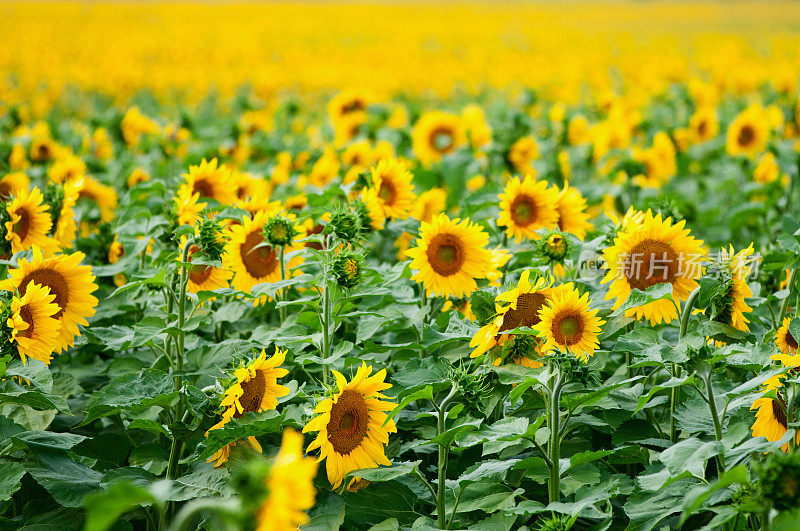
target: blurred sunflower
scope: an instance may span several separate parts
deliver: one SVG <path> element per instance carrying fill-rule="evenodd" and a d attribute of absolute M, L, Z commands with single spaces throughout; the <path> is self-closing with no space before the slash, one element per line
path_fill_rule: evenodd
<path fill-rule="evenodd" d="M 716 137 L 719 131 L 719 124 L 717 118 L 716 110 L 710 106 L 702 106 L 697 109 L 690 119 L 688 128 L 690 141 L 695 144 L 705 142 Z"/>
<path fill-rule="evenodd" d="M 224 164 L 218 165 L 218 160 L 215 158 L 210 161 L 203 159 L 199 166 L 190 166 L 189 172 L 183 174 L 185 181 L 184 186 L 190 190 L 192 194 L 184 194 L 190 197 L 198 193 L 200 198 L 212 199 L 223 205 L 232 205 L 237 199 L 235 182 L 232 178 L 230 169 Z"/>
<path fill-rule="evenodd" d="M 445 155 L 452 152 L 466 142 L 466 136 L 461 119 L 458 116 L 440 111 L 432 111 L 424 114 L 415 124 L 412 133 L 412 149 L 422 164 L 426 166 L 439 161 Z"/>
<path fill-rule="evenodd" d="M 60 183 L 84 177 L 86 173 L 86 165 L 83 160 L 71 153 L 68 153 L 63 156 L 59 157 L 48 170 L 48 177 L 50 181 Z"/>
<path fill-rule="evenodd" d="M 52 220 L 48 212 L 49 206 L 43 203 L 43 195 L 36 187 L 31 192 L 21 191 L 7 203 L 6 208 L 9 218 L 5 223 L 6 234 L 5 239 L 11 243 L 11 252 L 15 253 L 24 251 L 34 246 L 50 250 L 55 250 L 48 237 L 52 226 Z"/>
<path fill-rule="evenodd" d="M 221 428 L 232 419 L 238 418 L 248 412 L 257 413 L 277 408 L 279 398 L 287 395 L 290 391 L 288 387 L 278 384 L 277 379 L 288 375 L 288 370 L 279 367 L 285 362 L 285 352 L 277 348 L 274 353 L 268 360 L 264 349 L 261 353 L 254 359 L 234 371 L 235 381 L 225 390 L 220 405 L 224 410 L 222 414 L 222 420 L 212 427 L 208 431 Z M 228 461 L 231 449 L 236 443 L 230 443 L 216 452 L 207 462 L 213 462 L 216 468 Z M 254 436 L 246 438 L 258 452 L 262 452 L 262 448 Z"/>
<path fill-rule="evenodd" d="M 512 237 L 519 243 L 523 238 L 530 239 L 537 239 L 536 230 L 543 228 L 555 228 L 559 222 L 558 197 L 559 193 L 556 187 L 549 187 L 546 181 L 536 181 L 534 177 L 528 175 L 521 182 L 518 176 L 509 180 L 500 196 L 500 211 L 497 224 L 506 227 L 505 231 L 508 237 Z"/>
<path fill-rule="evenodd" d="M 74 337 L 80 335 L 78 325 L 88 325 L 86 318 L 94 315 L 98 300 L 91 294 L 99 288 L 94 282 L 95 278 L 90 265 L 79 265 L 84 257 L 84 253 L 62 254 L 45 258 L 39 248 L 34 245 L 32 259 L 20 259 L 17 267 L 9 270 L 9 278 L 0 283 L 0 289 L 16 290 L 24 297 L 30 284 L 34 283 L 49 288 L 50 293 L 55 296 L 54 302 L 60 309 L 53 315 L 60 323 L 59 336 L 55 350 L 59 352 L 74 344 Z"/>
<path fill-rule="evenodd" d="M 370 97 L 366 92 L 353 90 L 347 90 L 339 93 L 331 99 L 328 105 L 328 113 L 335 127 L 340 124 L 346 121 L 356 121 L 362 124 L 366 119 L 366 110 L 370 102 Z"/>
<path fill-rule="evenodd" d="M 760 159 L 753 173 L 753 180 L 762 184 L 767 184 L 776 181 L 780 175 L 780 169 L 777 163 L 775 155 L 771 152 L 766 152 Z"/>
<path fill-rule="evenodd" d="M 447 192 L 441 188 L 433 188 L 422 193 L 413 203 L 411 211 L 411 217 L 421 222 L 429 222 L 434 216 L 443 212 L 446 206 Z"/>
<path fill-rule="evenodd" d="M 612 282 L 605 300 L 616 298 L 614 308 L 621 306 L 627 299 L 632 289 L 644 290 L 659 283 L 670 283 L 673 287 L 672 296 L 676 302 L 683 301 L 697 285 L 697 281 L 703 274 L 702 260 L 705 256 L 701 241 L 691 236 L 689 229 L 684 229 L 685 219 L 673 225 L 670 218 L 663 220 L 660 213 L 654 216 L 649 209 L 639 223 L 630 222 L 616 234 L 612 246 L 602 251 L 608 271 L 602 282 Z M 662 299 L 626 311 L 626 316 L 634 316 L 638 319 L 647 318 L 653 326 L 663 322 L 670 322 L 678 316 L 673 301 Z"/>
<path fill-rule="evenodd" d="M 518 139 L 511 147 L 507 156 L 509 161 L 518 173 L 525 174 L 531 174 L 535 172 L 532 163 L 539 155 L 538 146 L 535 139 L 531 136 L 526 136 Z"/>
<path fill-rule="evenodd" d="M 306 512 L 314 506 L 316 493 L 313 483 L 317 470 L 318 464 L 314 459 L 303 457 L 303 436 L 290 428 L 284 431 L 280 450 L 272 463 L 266 483 L 269 494 L 257 513 L 256 531 L 293 531 L 308 523 L 309 518 Z"/>
<path fill-rule="evenodd" d="M 338 389 L 331 398 L 323 399 L 314 410 L 317 415 L 306 424 L 302 432 L 318 432 L 316 439 L 308 446 L 307 451 L 320 450 L 318 461 L 326 460 L 327 477 L 334 489 L 338 488 L 347 474 L 352 470 L 376 467 L 380 465 L 391 466 L 383 450 L 389 439 L 389 434 L 397 431 L 393 420 L 386 421 L 386 412 L 394 409 L 396 403 L 387 401 L 382 392 L 392 386 L 385 382 L 386 370 L 382 369 L 372 376 L 372 367 L 363 362 L 350 382 L 339 372 L 333 371 Z"/>
<path fill-rule="evenodd" d="M 580 241 L 584 239 L 587 231 L 593 228 L 592 224 L 588 220 L 590 217 L 586 210 L 586 201 L 579 190 L 565 183 L 564 187 L 558 194 L 556 208 L 558 215 L 557 227 L 562 231 L 567 232 L 577 237 Z"/>
<path fill-rule="evenodd" d="M 77 225 L 73 208 L 76 204 L 79 196 L 78 188 L 75 181 L 70 181 L 65 183 L 59 189 L 58 187 L 46 190 L 45 198 L 50 205 L 50 212 L 53 222 L 52 235 L 62 248 L 72 248 L 77 232 Z M 52 196 L 48 199 L 48 193 Z"/>
<path fill-rule="evenodd" d="M 402 163 L 394 159 L 384 159 L 371 168 L 372 186 L 376 191 L 376 195 L 385 217 L 392 219 L 404 219 L 408 217 L 416 196 L 412 182 L 412 176 Z"/>
<path fill-rule="evenodd" d="M 540 351 L 558 350 L 564 352 L 569 352 L 585 362 L 588 356 L 592 356 L 599 345 L 598 337 L 601 331 L 601 327 L 605 322 L 597 316 L 598 310 L 591 310 L 588 293 L 581 296 L 578 291 L 569 283 L 552 290 L 549 299 L 539 313 L 540 321 L 532 327 L 540 333 L 544 341 Z"/>
<path fill-rule="evenodd" d="M 726 146 L 728 154 L 732 156 L 743 155 L 752 156 L 761 153 L 766 146 L 769 135 L 769 121 L 765 111 L 761 105 L 753 104 L 740 113 L 729 126 L 727 131 Z"/>
<path fill-rule="evenodd" d="M 540 322 L 539 312 L 549 299 L 553 279 L 546 277 L 539 277 L 531 284 L 530 279 L 530 270 L 526 270 L 522 274 L 516 287 L 500 294 L 495 297 L 496 308 L 496 316 L 476 333 L 470 342 L 470 346 L 473 350 L 469 357 L 475 358 L 484 354 L 497 345 L 501 346 L 509 339 L 513 337 L 508 331 L 521 327 L 527 327 L 532 328 Z M 528 357 L 513 359 L 515 363 L 535 368 L 541 366 L 541 362 L 533 360 Z M 492 362 L 498 366 L 502 359 L 498 357 Z"/>
<path fill-rule="evenodd" d="M 30 184 L 30 180 L 25 172 L 17 171 L 16 172 L 6 173 L 0 180 L 0 199 L 4 199 L 21 191 L 27 191 Z"/>
<path fill-rule="evenodd" d="M 6 324 L 11 330 L 11 338 L 8 340 L 16 345 L 23 364 L 27 363 L 27 358 L 33 358 L 49 365 L 52 358 L 51 354 L 55 349 L 58 342 L 60 325 L 57 319 L 53 317 L 59 310 L 59 306 L 53 302 L 56 297 L 50 293 L 48 288 L 35 283 L 30 283 L 23 295 L 15 295 L 11 302 L 11 313 Z"/>
<path fill-rule="evenodd" d="M 420 236 L 416 241 L 417 246 L 407 250 L 406 254 L 411 260 L 410 268 L 417 271 L 411 279 L 423 284 L 428 294 L 460 298 L 469 294 L 477 288 L 476 279 L 485 278 L 492 269 L 493 255 L 486 247 L 490 236 L 479 226 L 466 219 L 450 219 L 444 214 L 440 214 L 428 222 L 422 222 Z"/>
<path fill-rule="evenodd" d="M 86 176 L 75 181 L 75 185 L 78 193 L 78 199 L 84 199 L 90 201 L 98 207 L 102 221 L 111 221 L 114 217 L 114 210 L 116 209 L 118 202 L 116 191 L 111 187 L 101 183 L 92 177 Z"/>

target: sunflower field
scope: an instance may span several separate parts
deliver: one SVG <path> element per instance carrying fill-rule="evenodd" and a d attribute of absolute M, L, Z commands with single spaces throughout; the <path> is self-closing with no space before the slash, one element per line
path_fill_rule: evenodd
<path fill-rule="evenodd" d="M 794 2 L 636 1 L 546 2 L 81 2 L 3 2 L 0 11 L 0 530 L 338 530 L 463 529 L 490 530 L 800 530 L 800 224 L 800 6 Z"/>

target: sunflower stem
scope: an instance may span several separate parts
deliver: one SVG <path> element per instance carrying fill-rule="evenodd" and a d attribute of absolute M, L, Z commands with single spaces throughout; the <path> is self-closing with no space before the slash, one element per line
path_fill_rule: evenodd
<path fill-rule="evenodd" d="M 788 304 L 792 294 L 794 290 L 794 286 L 796 278 L 796 269 L 791 269 L 787 281 L 787 288 L 789 292 L 782 302 L 780 308 L 780 310 L 777 322 L 777 326 L 781 326 L 786 315 L 788 308 Z"/>
<path fill-rule="evenodd" d="M 449 446 L 439 442 L 438 447 L 438 474 L 437 497 L 437 516 L 439 529 L 446 529 L 445 496 L 446 469 Z M 446 421 L 447 405 L 457 392 L 458 385 L 454 382 L 449 393 L 443 400 L 437 408 L 437 436 L 442 435 L 446 430 Z"/>
<path fill-rule="evenodd" d="M 331 299 L 329 285 L 329 274 L 330 274 L 328 261 L 326 261 L 323 266 L 322 291 L 322 302 L 323 306 L 322 317 L 322 326 L 323 330 L 322 345 L 322 359 L 327 360 L 330 354 L 331 344 L 331 328 L 330 324 L 331 314 Z M 328 364 L 323 364 L 322 370 L 323 384 L 327 388 L 329 380 L 329 368 Z M 324 249 L 329 251 L 329 238 L 327 234 L 323 241 Z"/>
<path fill-rule="evenodd" d="M 560 397 L 564 381 L 560 370 L 557 369 L 554 382 L 551 391 L 549 403 L 550 407 L 549 418 L 549 424 L 550 434 L 548 450 L 550 465 L 550 479 L 548 483 L 548 492 L 549 502 L 552 503 L 560 501 L 560 442 L 561 442 L 559 425 L 560 419 Z"/>
<path fill-rule="evenodd" d="M 679 341 L 683 338 L 687 331 L 689 319 L 693 309 L 695 301 L 699 293 L 699 287 L 697 287 L 691 293 L 687 299 L 683 311 L 679 314 L 680 320 L 679 337 Z M 670 397 L 670 441 L 673 443 L 677 442 L 678 437 L 678 433 L 675 416 L 677 404 L 679 397 L 679 387 L 675 386 L 671 388 Z M 676 378 L 680 376 L 680 368 L 676 363 L 672 363 L 672 377 Z"/>
<path fill-rule="evenodd" d="M 285 280 L 286 276 L 285 261 L 285 246 L 281 245 L 279 252 L 279 261 L 280 267 L 281 281 Z M 281 325 L 285 321 L 286 317 L 286 307 L 282 305 L 279 309 L 279 313 Z M 283 287 L 276 292 L 277 299 L 279 302 L 284 300 L 284 289 Z"/>
<path fill-rule="evenodd" d="M 707 400 L 712 418 L 714 423 L 715 433 L 716 440 L 721 442 L 723 437 L 722 428 L 722 424 L 716 405 L 714 392 L 711 380 L 711 371 L 710 367 L 708 372 L 701 375 L 706 387 L 708 396 Z M 724 454 L 720 454 L 716 456 L 718 478 L 725 472 Z"/>

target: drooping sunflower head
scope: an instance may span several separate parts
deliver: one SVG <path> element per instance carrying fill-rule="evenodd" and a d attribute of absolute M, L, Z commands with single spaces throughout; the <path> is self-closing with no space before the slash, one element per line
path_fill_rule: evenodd
<path fill-rule="evenodd" d="M 17 268 L 9 270 L 9 278 L 2 282 L 2 289 L 16 290 L 24 297 L 29 286 L 36 284 L 49 289 L 49 293 L 55 297 L 53 301 L 59 308 L 53 316 L 60 323 L 59 336 L 55 351 L 60 352 L 73 344 L 75 336 L 80 335 L 78 325 L 88 325 L 87 318 L 94 315 L 98 300 L 92 294 L 99 287 L 94 282 L 95 278 L 89 265 L 79 265 L 84 257 L 83 253 L 61 254 L 45 258 L 38 247 L 33 247 L 33 254 L 30 260 L 24 259 L 20 260 Z"/>
<path fill-rule="evenodd" d="M 339 372 L 332 371 L 336 379 L 337 389 L 332 397 L 322 400 L 313 411 L 318 414 L 305 425 L 303 432 L 318 432 L 317 438 L 308 446 L 307 451 L 320 450 L 319 460 L 326 460 L 327 477 L 334 488 L 338 488 L 347 474 L 353 470 L 391 464 L 385 455 L 385 446 L 388 442 L 389 433 L 397 433 L 393 420 L 386 421 L 386 412 L 397 406 L 381 393 L 392 386 L 385 382 L 386 372 L 384 368 L 373 375 L 372 367 L 363 362 L 350 382 Z"/>
<path fill-rule="evenodd" d="M 200 166 L 190 166 L 188 173 L 182 174 L 191 193 L 187 195 L 191 197 L 198 193 L 198 198 L 213 199 L 223 205 L 233 205 L 237 199 L 235 182 L 231 177 L 231 170 L 224 164 L 218 165 L 218 160 L 215 158 L 210 161 L 202 160 Z"/>
<path fill-rule="evenodd" d="M 451 220 L 443 213 L 432 219 L 430 223 L 422 223 L 416 247 L 408 249 L 406 253 L 411 259 L 411 269 L 417 271 L 411 278 L 422 283 L 429 294 L 455 297 L 460 298 L 468 295 L 477 288 L 476 279 L 486 278 L 493 265 L 493 254 L 487 249 L 488 235 L 480 226 L 469 221 L 457 219 Z"/>
<path fill-rule="evenodd" d="M 756 410 L 756 418 L 751 428 L 753 437 L 763 436 L 769 441 L 778 441 L 783 437 L 788 429 L 788 421 L 786 411 L 786 405 L 779 392 L 777 400 L 769 397 L 761 397 L 755 400 L 750 409 L 751 410 Z M 789 442 L 782 447 L 783 452 L 788 452 L 790 445 Z"/>
<path fill-rule="evenodd" d="M 670 283 L 673 288 L 673 297 L 676 301 L 685 300 L 697 284 L 704 271 L 705 252 L 701 241 L 691 237 L 689 229 L 684 229 L 685 221 L 673 224 L 670 218 L 662 220 L 661 213 L 654 216 L 649 209 L 639 223 L 628 222 L 614 239 L 614 244 L 602 251 L 608 271 L 602 283 L 612 282 L 605 299 L 616 298 L 614 308 L 621 306 L 627 299 L 633 289 L 644 290 L 659 283 Z M 627 311 L 626 316 L 634 316 L 638 319 L 647 318 L 653 325 L 663 322 L 670 322 L 678 316 L 673 302 L 664 298 Z"/>
<path fill-rule="evenodd" d="M 414 152 L 423 165 L 429 165 L 438 161 L 445 155 L 450 153 L 466 143 L 466 137 L 462 121 L 458 116 L 440 111 L 432 111 L 424 114 L 415 124 L 412 133 L 412 145 Z"/>
<path fill-rule="evenodd" d="M 549 300 L 539 313 L 540 322 L 533 326 L 544 340 L 542 351 L 555 350 L 562 352 L 569 352 L 585 362 L 588 356 L 592 356 L 599 345 L 598 337 L 601 331 L 601 325 L 605 322 L 597 316 L 598 310 L 591 310 L 588 294 L 581 295 L 570 283 L 551 290 Z"/>
<path fill-rule="evenodd" d="M 43 195 L 36 187 L 31 192 L 21 191 L 10 200 L 5 207 L 8 217 L 5 223 L 6 234 L 5 239 L 11 243 L 11 253 L 21 252 L 28 249 L 35 245 L 44 248 L 50 248 L 48 235 L 52 226 L 52 221 L 48 211 L 49 205 L 43 203 Z"/>
<path fill-rule="evenodd" d="M 587 230 L 591 230 L 593 226 L 588 220 L 590 216 L 586 209 L 586 201 L 580 191 L 566 183 L 563 189 L 559 192 L 556 207 L 558 215 L 558 228 L 562 231 L 571 233 L 581 241 L 585 238 Z"/>
<path fill-rule="evenodd" d="M 10 330 L 11 336 L 8 340 L 15 345 L 24 365 L 29 357 L 49 365 L 59 340 L 60 323 L 53 316 L 59 311 L 59 307 L 54 303 L 55 296 L 50 293 L 48 288 L 32 282 L 26 290 L 24 295 L 14 295 L 10 304 L 10 312 L 6 325 Z"/>
<path fill-rule="evenodd" d="M 781 354 L 793 356 L 797 355 L 798 341 L 791 333 L 789 329 L 789 325 L 792 319 L 789 317 L 785 317 L 775 336 L 775 342 Z"/>
<path fill-rule="evenodd" d="M 518 242 L 524 238 L 529 239 L 539 239 L 536 230 L 543 228 L 556 228 L 559 218 L 559 213 L 557 208 L 558 198 L 558 190 L 554 187 L 549 187 L 545 181 L 537 181 L 530 175 L 521 180 L 517 177 L 510 179 L 499 196 L 500 202 L 500 213 L 498 219 L 498 225 L 505 226 L 507 235 L 514 238 Z"/>
<path fill-rule="evenodd" d="M 735 254 L 732 245 L 727 250 L 722 248 L 708 268 L 710 273 L 712 272 L 719 277 L 725 288 L 724 293 L 719 293 L 711 302 L 713 314 L 712 319 L 729 325 L 739 330 L 749 330 L 748 321 L 744 314 L 753 310 L 744 300 L 753 296 L 752 292 L 747 283 L 747 279 L 751 273 L 750 258 L 753 252 L 752 244 L 747 248 Z"/>
<path fill-rule="evenodd" d="M 49 212 L 52 218 L 51 236 L 63 248 L 72 248 L 76 236 L 77 228 L 74 209 L 79 195 L 77 181 L 69 181 L 63 184 L 47 183 L 43 193 L 43 202 L 49 206 Z"/>
<path fill-rule="evenodd" d="M 406 168 L 404 164 L 395 159 L 383 159 L 370 169 L 372 180 L 372 186 L 376 191 L 376 195 L 385 216 L 392 219 L 404 219 L 408 217 L 416 196 L 412 182 L 412 175 Z"/>

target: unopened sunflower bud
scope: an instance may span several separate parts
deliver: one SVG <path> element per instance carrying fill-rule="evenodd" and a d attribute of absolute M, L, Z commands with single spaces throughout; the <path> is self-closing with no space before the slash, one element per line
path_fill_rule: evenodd
<path fill-rule="evenodd" d="M 559 231 L 554 231 L 540 240 L 539 249 L 542 255 L 551 261 L 562 263 L 569 254 L 571 247 L 569 240 L 566 234 Z"/>
<path fill-rule="evenodd" d="M 359 229 L 360 237 L 364 238 L 373 232 L 372 221 L 368 207 L 363 201 L 357 201 L 353 203 L 353 210 L 355 214 L 359 219 Z"/>
<path fill-rule="evenodd" d="M 361 278 L 363 267 L 363 257 L 355 253 L 345 251 L 337 255 L 333 260 L 332 273 L 335 280 L 340 287 L 345 288 L 352 288 L 356 286 Z"/>
<path fill-rule="evenodd" d="M 338 207 L 331 215 L 330 221 L 326 226 L 323 232 L 326 234 L 333 234 L 341 240 L 352 243 L 361 237 L 361 220 L 358 213 L 349 207 Z"/>
<path fill-rule="evenodd" d="M 43 194 L 43 204 L 49 205 L 49 210 L 52 220 L 50 234 L 54 233 L 58 225 L 59 218 L 62 211 L 65 195 L 63 185 L 55 183 L 49 183 L 44 187 Z"/>
<path fill-rule="evenodd" d="M 195 230 L 195 243 L 207 258 L 214 261 L 219 261 L 224 251 L 225 239 L 222 227 L 216 219 L 201 218 L 197 223 Z"/>
<path fill-rule="evenodd" d="M 297 231 L 292 221 L 282 216 L 276 216 L 268 221 L 264 228 L 264 238 L 273 246 L 286 246 L 291 244 L 297 236 Z"/>

